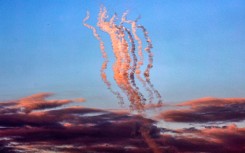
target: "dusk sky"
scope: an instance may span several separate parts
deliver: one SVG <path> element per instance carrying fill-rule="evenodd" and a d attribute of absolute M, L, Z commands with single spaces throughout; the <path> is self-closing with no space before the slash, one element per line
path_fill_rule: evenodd
<path fill-rule="evenodd" d="M 225 150 L 239 152 L 245 149 L 245 126 L 244 122 L 245 116 L 245 6 L 245 0 L 189 0 L 99 0 L 0 0 L 0 113 L 0 148 L 10 148 L 2 151 L 12 152 L 7 137 L 18 136 L 22 137 L 12 141 L 20 144 L 24 142 L 26 146 L 17 148 L 25 150 L 29 145 L 29 140 L 44 142 L 45 138 L 33 138 L 24 132 L 26 127 L 34 127 L 33 132 L 51 134 L 52 130 L 47 132 L 46 127 L 65 127 L 68 131 L 55 131 L 59 134 L 69 135 L 72 140 L 78 140 L 71 135 L 76 135 L 73 130 L 81 134 L 80 128 L 81 124 L 94 124 L 99 127 L 105 128 L 105 133 L 116 135 L 110 128 L 103 124 L 105 118 L 99 115 L 88 121 L 82 115 L 75 119 L 74 114 L 84 114 L 88 113 L 107 114 L 111 124 L 122 130 L 136 120 L 140 126 L 150 125 L 153 134 L 152 138 L 160 146 L 164 144 L 171 146 L 166 151 L 221 152 Z M 131 101 L 127 99 L 124 108 L 119 105 L 117 97 L 108 90 L 101 77 L 100 70 L 104 60 L 100 50 L 100 44 L 90 29 L 83 25 L 83 21 L 86 16 L 86 12 L 90 11 L 90 18 L 85 22 L 96 28 L 104 43 L 109 62 L 106 70 L 107 78 L 111 83 L 111 87 L 122 94 L 124 99 L 128 98 L 125 93 L 130 90 L 121 91 L 120 85 L 116 85 L 112 63 L 116 62 L 109 35 L 97 27 L 99 10 L 102 6 L 106 7 L 110 19 L 115 13 L 119 16 L 115 24 L 119 24 L 124 11 L 128 11 L 127 20 L 134 20 L 140 16 L 138 23 L 146 28 L 153 45 L 153 65 L 150 75 L 150 80 L 163 99 L 163 107 L 148 111 L 148 116 L 131 116 L 128 107 Z M 56 145 L 76 145 L 63 142 L 67 138 L 62 136 L 61 140 L 52 139 L 47 142 Z M 147 138 L 143 138 L 149 146 L 147 152 L 159 153 L 154 145 L 149 145 Z M 127 145 L 134 143 L 139 148 L 145 145 L 139 145 L 141 140 L 134 141 L 127 137 Z M 168 133 L 180 134 L 179 138 L 164 133 L 164 139 L 160 139 L 163 130 Z M 147 92 L 143 85 L 138 85 L 143 95 L 147 98 Z M 147 53 L 143 52 L 145 62 L 141 69 L 147 69 Z M 11 131 L 13 127 L 25 127 L 20 131 Z M 219 148 L 228 144 L 232 147 L 220 151 Z M 90 140 L 79 140 L 79 143 L 91 144 Z M 113 140 L 102 139 L 104 143 L 112 144 Z M 144 33 L 138 32 L 140 38 L 144 41 Z M 114 125 L 117 117 L 121 125 Z M 83 132 L 93 133 L 96 128 L 91 131 L 87 129 Z M 48 117 L 47 121 L 35 121 L 41 119 Z M 121 152 L 113 149 L 107 152 Z M 15 114 L 15 116 L 9 118 L 9 114 Z M 230 137 L 234 138 L 232 142 L 228 141 Z M 206 150 L 211 145 L 214 149 Z M 143 42 L 143 46 L 147 46 L 147 42 Z M 199 114 L 211 113 L 207 116 Z M 235 136 L 230 134 L 236 130 Z M 65 149 L 57 150 L 64 153 Z M 67 149 L 71 152 L 80 151 Z M 158 103 L 155 98 L 152 103 Z M 90 135 L 92 140 L 96 135 Z M 37 143 L 30 148 L 36 148 Z M 93 150 L 99 150 L 96 145 Z M 212 137 L 209 141 L 205 137 Z M 127 128 L 123 131 L 128 134 Z M 201 150 L 192 149 L 201 147 Z M 145 118 L 150 117 L 151 122 Z M 131 28 L 129 23 L 126 28 Z M 140 84 L 138 79 L 135 84 Z M 1 139 L 1 134 L 6 140 Z M 195 134 L 195 138 L 189 136 Z"/>
<path fill-rule="evenodd" d="M 96 103 L 102 99 L 109 102 L 115 101 L 115 97 L 109 93 L 99 76 L 99 68 L 103 60 L 99 50 L 99 42 L 93 38 L 92 32 L 82 25 L 82 20 L 86 15 L 86 11 L 90 11 L 91 17 L 88 22 L 95 26 L 100 4 L 106 6 L 111 15 L 116 11 L 120 16 L 124 11 L 129 10 L 129 18 L 133 19 L 141 14 L 140 22 L 146 27 L 153 42 L 154 64 L 152 71 L 152 81 L 161 93 L 166 102 L 175 102 L 208 96 L 221 97 L 243 97 L 245 93 L 245 82 L 244 78 L 245 70 L 245 43 L 245 19 L 245 2 L 241 0 L 199 1 L 143 1 L 139 0 L 129 1 L 85 1 L 81 0 L 65 1 L 46 0 L 40 1 L 23 1 L 17 0 L 7 1 L 1 0 L 0 17 L 2 21 L 0 25 L 0 45 L 1 49 L 0 64 L 0 91 L 2 100 L 7 100 L 43 91 L 53 92 L 68 97 L 86 97 L 90 103 Z M 112 72 L 108 71 L 110 77 Z"/>

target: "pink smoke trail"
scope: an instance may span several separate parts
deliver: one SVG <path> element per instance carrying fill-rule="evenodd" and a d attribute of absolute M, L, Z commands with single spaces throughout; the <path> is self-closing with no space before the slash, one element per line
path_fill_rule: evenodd
<path fill-rule="evenodd" d="M 155 89 L 154 85 L 151 83 L 150 78 L 150 70 L 153 66 L 153 54 L 151 50 L 153 47 L 152 42 L 145 27 L 141 25 L 139 25 L 138 28 L 142 29 L 145 38 L 147 43 L 147 48 L 146 46 L 145 50 L 148 54 L 148 64 L 146 70 L 144 72 L 144 76 L 146 79 L 146 81 L 151 88 L 154 92 L 158 99 L 158 104 L 162 104 L 162 98 L 160 94 L 157 89 Z"/>
<path fill-rule="evenodd" d="M 86 23 L 86 22 L 89 18 L 89 12 L 87 12 L 87 14 L 83 21 L 84 26 L 85 26 L 93 31 L 93 33 L 94 37 L 98 40 L 100 44 L 100 48 L 104 61 L 101 68 L 100 73 L 101 71 L 101 77 L 103 81 L 106 85 L 107 87 L 110 91 L 111 92 L 119 99 L 119 103 L 122 104 L 124 103 L 123 97 L 120 94 L 120 93 L 113 90 L 112 91 L 111 84 L 107 79 L 107 76 L 105 72 L 106 68 L 107 70 L 107 65 L 109 61 L 108 58 L 107 54 L 105 50 L 104 42 L 103 41 L 99 35 L 94 27 Z"/>
<path fill-rule="evenodd" d="M 140 95 L 143 105 L 144 104 L 146 100 L 143 95 L 139 90 L 139 88 L 136 84 L 135 79 L 135 74 L 137 63 L 137 57 L 135 53 L 135 43 L 132 35 L 130 31 L 130 30 L 125 27 L 124 26 L 124 30 L 127 32 L 129 40 L 130 40 L 131 45 L 131 49 L 130 51 L 132 55 L 133 62 L 131 70 L 129 77 L 130 77 L 131 83 L 136 90 Z"/>
<path fill-rule="evenodd" d="M 153 56 L 148 55 L 149 65 L 148 63 L 147 69 L 144 74 L 146 81 L 145 81 L 140 77 L 141 71 L 140 73 L 140 68 L 143 64 L 144 59 L 143 58 L 142 46 L 142 42 L 140 38 L 136 34 L 137 27 L 136 23 L 138 19 L 135 21 L 126 21 L 126 13 L 123 15 L 121 24 L 118 27 L 115 23 L 116 15 L 115 15 L 108 21 L 105 20 L 109 17 L 107 15 L 107 11 L 105 7 L 101 7 L 98 18 L 98 22 L 97 24 L 100 29 L 105 32 L 109 34 L 112 44 L 112 48 L 116 59 L 113 65 L 114 79 L 120 89 L 125 92 L 131 104 L 131 108 L 138 111 L 144 117 L 144 101 L 139 91 L 134 80 L 134 74 L 136 73 L 137 78 L 142 82 L 144 86 L 150 94 L 149 98 L 152 102 L 153 92 L 145 85 L 150 78 L 149 71 L 152 66 Z M 150 135 L 149 125 L 145 120 L 140 130 L 143 138 L 148 145 L 154 153 L 160 153 L 159 148 Z M 133 36 L 128 29 L 121 25 L 124 21 L 131 24 Z M 99 41 L 103 43 L 103 42 L 96 32 L 95 28 L 86 24 L 86 26 L 93 30 L 94 35 Z M 140 58 L 138 62 L 134 50 L 135 52 L 135 47 L 134 38 L 138 44 L 138 53 Z M 128 35 L 131 46 L 131 50 L 129 51 L 129 44 L 125 37 L 125 31 Z M 107 66 L 107 62 L 104 67 L 102 64 L 102 72 Z M 131 62 L 131 60 L 132 61 L 133 61 L 133 65 L 131 69 Z M 132 52 L 132 60 L 129 52 Z M 84 20 L 84 23 L 88 18 L 87 16 Z M 150 38 L 146 37 L 147 41 Z M 104 49 L 101 49 L 103 54 Z M 148 49 L 150 45 L 148 42 Z M 96 37 L 97 35 L 99 39 Z M 102 46 L 104 47 L 104 43 Z"/>
<path fill-rule="evenodd" d="M 140 38 L 138 37 L 137 32 L 137 20 L 139 19 L 138 17 L 135 21 L 127 20 L 126 19 L 126 14 L 125 17 L 122 19 L 123 21 L 131 24 L 131 27 L 133 35 L 138 44 L 138 50 L 139 60 L 136 67 L 136 76 L 139 81 L 143 84 L 143 86 L 147 91 L 149 95 L 148 98 L 149 96 L 149 103 L 152 103 L 153 99 L 153 93 L 151 89 L 147 87 L 146 81 L 140 76 L 141 72 L 141 70 L 140 69 L 143 64 L 144 60 L 142 49 L 142 42 Z"/>
<path fill-rule="evenodd" d="M 128 44 L 125 38 L 125 32 L 124 34 L 125 27 L 122 26 L 122 25 L 118 27 L 120 29 L 119 36 L 121 38 L 122 46 L 122 53 L 124 53 L 124 60 L 123 64 L 126 65 L 122 68 L 124 68 L 123 72 L 125 79 L 125 83 L 127 86 L 127 91 L 129 91 L 132 99 L 130 100 L 131 102 L 132 103 L 138 107 L 143 107 L 142 98 L 139 92 L 131 86 L 130 81 L 132 82 L 131 78 L 129 76 L 129 71 L 131 68 L 130 69 L 131 58 L 129 53 Z"/>
<path fill-rule="evenodd" d="M 125 92 L 126 92 L 128 98 L 132 105 L 133 109 L 140 110 L 144 109 L 143 108 L 140 101 L 140 97 L 136 91 L 132 88 L 128 78 L 128 72 L 130 68 L 130 56 L 128 52 L 128 44 L 125 38 L 124 39 L 125 35 L 123 31 L 120 27 L 116 26 L 114 22 L 115 16 L 115 15 L 111 18 L 109 22 L 107 21 L 106 20 L 107 16 L 107 12 L 105 8 L 101 8 L 99 15 L 99 20 L 97 24 L 100 29 L 105 32 L 109 34 L 110 38 L 111 38 L 113 51 L 115 56 L 116 60 L 113 66 L 114 76 L 114 78 L 119 87 Z"/>

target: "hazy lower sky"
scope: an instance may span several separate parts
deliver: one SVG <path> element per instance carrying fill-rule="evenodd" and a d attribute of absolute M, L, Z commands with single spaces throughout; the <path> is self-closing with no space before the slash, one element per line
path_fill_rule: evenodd
<path fill-rule="evenodd" d="M 244 78 L 245 72 L 245 36 L 245 0 L 201 0 L 197 1 L 171 0 L 154 0 L 150 1 L 134 0 L 101 1 L 97 0 L 90 1 L 80 0 L 10 0 L 0 0 L 0 99 L 5 100 L 17 98 L 39 92 L 53 92 L 62 97 L 84 97 L 92 105 L 102 101 L 107 102 L 108 106 L 113 104 L 117 105 L 115 97 L 107 90 L 100 77 L 100 68 L 103 61 L 99 48 L 99 43 L 93 36 L 91 31 L 82 25 L 82 21 L 86 14 L 86 10 L 90 11 L 91 16 L 87 23 L 96 26 L 99 9 L 102 4 L 107 7 L 109 14 L 117 13 L 120 17 L 124 11 L 129 10 L 128 19 L 134 19 L 141 15 L 139 22 L 146 27 L 153 42 L 154 62 L 151 79 L 155 86 L 160 92 L 166 102 L 175 102 L 208 96 L 219 97 L 245 97 L 245 82 Z M 109 36 L 103 35 L 108 50 L 111 64 L 115 61 L 110 46 Z M 106 70 L 111 80 L 113 75 L 110 68 Z"/>

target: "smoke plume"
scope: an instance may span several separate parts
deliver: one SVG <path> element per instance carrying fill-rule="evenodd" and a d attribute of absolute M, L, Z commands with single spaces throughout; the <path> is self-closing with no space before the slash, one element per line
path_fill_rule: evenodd
<path fill-rule="evenodd" d="M 139 112 L 142 116 L 144 115 L 145 105 L 146 103 L 153 104 L 154 96 L 153 98 L 154 93 L 158 100 L 157 104 L 161 104 L 162 102 L 160 93 L 156 90 L 154 86 L 150 80 L 150 71 L 153 66 L 153 62 L 152 43 L 147 31 L 145 27 L 137 24 L 140 17 L 135 20 L 127 20 L 126 18 L 128 11 L 124 12 L 122 16 L 120 24 L 116 24 L 117 16 L 115 13 L 109 20 L 108 18 L 107 11 L 105 7 L 101 7 L 99 12 L 98 17 L 97 27 L 103 32 L 109 35 L 111 42 L 112 50 L 114 54 L 115 61 L 112 67 L 113 73 L 113 77 L 116 84 L 123 93 L 113 91 L 111 87 L 111 83 L 107 80 L 107 76 L 105 72 L 109 60 L 105 51 L 104 43 L 94 27 L 85 23 L 89 17 L 88 13 L 83 22 L 84 26 L 92 30 L 95 37 L 99 42 L 102 55 L 104 59 L 101 70 L 101 76 L 108 89 L 115 95 L 119 98 L 120 102 L 118 103 L 124 103 L 121 94 L 125 94 L 130 103 L 130 110 Z M 160 153 L 159 149 L 155 141 L 151 137 L 149 133 L 149 126 L 146 121 L 142 126 L 140 131 L 146 143 L 149 147 L 155 153 Z M 145 49 L 148 55 L 148 63 L 145 70 L 142 75 L 141 69 L 144 64 L 144 55 L 142 50 L 143 46 L 142 40 L 137 34 L 137 29 L 142 29 L 147 45 Z M 140 90 L 140 86 L 136 85 L 135 75 L 142 87 L 147 91 L 148 95 L 148 99 L 145 99 L 145 97 Z M 131 30 L 127 28 L 125 24 L 129 24 L 131 26 Z M 137 47 L 137 56 L 135 52 Z M 144 78 L 142 76 L 143 74 Z"/>

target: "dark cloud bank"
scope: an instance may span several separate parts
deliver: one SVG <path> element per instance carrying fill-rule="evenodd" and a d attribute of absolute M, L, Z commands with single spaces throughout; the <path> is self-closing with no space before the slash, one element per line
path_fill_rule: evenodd
<path fill-rule="evenodd" d="M 40 93 L 22 99 L 0 103 L 0 153 L 13 153 L 22 152 L 26 153 L 41 152 L 82 153 L 152 153 L 152 149 L 150 149 L 141 134 L 140 129 L 142 126 L 146 126 L 150 138 L 155 141 L 159 149 L 164 153 L 190 152 L 235 153 L 241 153 L 245 151 L 245 128 L 239 128 L 234 124 L 230 124 L 229 121 L 240 121 L 244 120 L 244 99 L 205 99 L 183 103 L 180 109 L 176 110 L 169 110 L 158 115 L 158 118 L 173 122 L 200 122 L 204 123 L 220 121 L 227 122 L 227 126 L 207 126 L 201 129 L 194 128 L 173 130 L 169 129 L 161 128 L 155 126 L 156 121 L 136 115 L 131 115 L 124 111 L 112 111 L 75 106 L 71 107 L 65 106 L 74 102 L 73 100 L 47 100 L 47 98 L 53 94 L 47 93 Z M 189 106 L 190 108 L 182 108 L 182 106 Z"/>
<path fill-rule="evenodd" d="M 182 108 L 175 110 L 171 110 L 164 112 L 162 112 L 159 116 L 158 114 L 158 118 L 163 119 L 167 121 L 174 122 L 180 122 L 197 123 L 218 122 L 240 121 L 243 121 L 245 118 L 245 98 L 227 98 L 223 99 L 211 98 L 201 98 L 203 99 L 199 99 L 186 102 L 180 104 L 177 106 L 187 106 L 191 108 L 186 109 Z"/>

